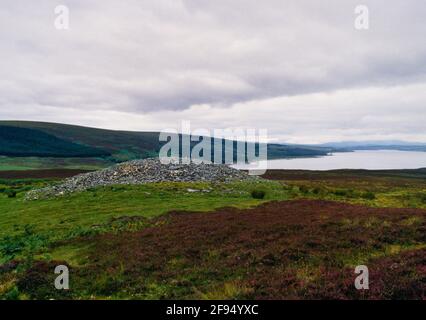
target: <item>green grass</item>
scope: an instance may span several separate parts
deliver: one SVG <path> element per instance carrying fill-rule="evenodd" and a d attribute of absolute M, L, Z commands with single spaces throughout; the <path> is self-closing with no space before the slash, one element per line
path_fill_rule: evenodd
<path fill-rule="evenodd" d="M 32 253 L 44 250 L 53 242 L 69 239 L 88 234 L 111 231 L 109 225 L 104 226 L 114 219 L 124 216 L 150 218 L 160 215 L 172 210 L 199 211 L 209 211 L 219 207 L 230 206 L 245 208 L 256 205 L 268 200 L 277 199 L 283 200 L 289 197 L 288 193 L 275 182 L 266 181 L 258 183 L 240 183 L 213 185 L 206 183 L 155 183 L 136 186 L 120 186 L 102 187 L 87 191 L 57 198 L 33 201 L 24 201 L 22 192 L 15 198 L 9 198 L 5 196 L 0 196 L 0 236 L 1 242 L 20 243 L 15 251 L 17 256 L 21 254 Z M 265 190 L 266 195 L 264 200 L 253 199 L 251 193 L 255 188 Z M 0 257 L 0 262 L 16 257 L 12 253 Z M 188 189 L 201 190 L 198 192 L 187 192 Z"/>
<path fill-rule="evenodd" d="M 318 199 L 340 201 L 377 207 L 409 207 L 426 208 L 425 197 L 426 191 L 415 185 L 412 189 L 405 187 L 387 187 L 380 184 L 368 184 L 368 190 L 359 185 L 337 185 L 332 187 L 322 182 L 292 181 L 286 184 L 272 181 L 266 181 L 247 183 L 218 184 L 200 183 L 156 183 L 134 186 L 116 186 L 102 187 L 57 198 L 32 201 L 23 200 L 25 191 L 55 183 L 54 181 L 32 179 L 34 180 L 0 180 L 0 244 L 19 243 L 18 248 L 12 248 L 13 254 L 0 254 L 0 263 L 21 255 L 42 253 L 47 250 L 52 243 L 95 233 L 110 232 L 116 229 L 122 230 L 135 228 L 133 225 L 119 226 L 110 224 L 112 220 L 122 217 L 133 217 L 152 218 L 173 210 L 182 211 L 211 211 L 217 208 L 228 206 L 243 208 L 251 207 L 270 200 L 304 199 Z M 9 190 L 18 192 L 17 198 L 8 198 Z M 264 199 L 256 199 L 253 194 L 265 194 Z M 200 192 L 188 192 L 188 189 L 196 189 Z M 145 226 L 144 222 L 136 228 L 141 228 Z"/>
<path fill-rule="evenodd" d="M 155 183 L 133 186 L 120 185 L 97 188 L 56 198 L 33 201 L 24 201 L 24 193 L 28 190 L 54 184 L 58 181 L 38 179 L 0 180 L 0 265 L 15 260 L 22 262 L 17 273 L 0 273 L 0 298 L 28 298 L 21 292 L 17 292 L 15 284 L 19 276 L 36 261 L 66 261 L 70 266 L 87 266 L 89 253 L 93 251 L 91 239 L 100 234 L 131 232 L 146 228 L 159 219 L 151 219 L 172 211 L 192 211 L 209 212 L 221 207 L 249 208 L 271 200 L 312 199 L 330 200 L 379 207 L 426 208 L 426 183 L 418 179 L 399 180 L 395 178 L 374 177 L 355 180 L 311 180 L 242 182 L 225 184 L 197 183 Z M 238 280 L 245 270 L 228 274 L 224 272 L 223 282 L 209 282 L 211 275 L 202 270 L 193 269 L 190 276 L 175 279 L 177 286 L 145 279 L 143 295 L 134 297 L 141 298 L 159 298 L 172 291 L 176 296 L 188 294 L 178 284 L 196 281 L 207 290 L 198 292 L 195 297 L 204 299 L 213 298 L 227 299 L 250 295 L 249 289 Z M 393 243 L 384 248 L 336 251 L 332 258 L 343 267 L 350 266 L 385 256 L 398 255 L 408 250 L 424 249 L 424 243 Z M 125 292 L 114 292 L 113 286 L 124 279 L 118 271 L 112 279 L 106 272 L 95 279 L 97 298 L 128 298 Z M 297 278 L 307 282 L 315 281 L 322 260 L 311 256 L 308 261 L 291 266 L 297 269 Z M 357 230 L 361 228 L 372 231 L 387 227 L 388 222 L 373 218 L 364 221 L 341 219 L 339 229 Z M 423 221 L 418 217 L 408 217 L 400 222 L 402 228 L 417 228 Z M 185 261 L 177 257 L 169 262 L 171 272 L 175 272 L 185 265 Z M 214 251 L 206 252 L 212 263 L 223 258 Z M 16 198 L 9 198 L 7 193 L 12 190 L 17 192 Z M 91 297 L 91 292 L 81 292 L 82 297 Z M 199 190 L 189 193 L 188 189 Z M 39 160 L 35 159 L 31 166 Z"/>
<path fill-rule="evenodd" d="M 106 167 L 113 164 L 107 160 L 100 158 L 71 158 L 29 157 L 12 157 L 0 156 L 0 171 L 23 170 L 52 169 L 71 169 L 94 170 Z"/>
<path fill-rule="evenodd" d="M 340 201 L 377 207 L 414 208 L 422 208 L 426 209 L 426 182 L 421 182 L 414 180 L 410 184 L 405 181 L 398 183 L 398 179 L 389 179 L 388 183 L 380 179 L 366 181 L 338 181 L 334 180 L 330 181 L 321 181 L 298 180 L 286 182 L 285 186 L 291 193 L 293 198 L 298 199 L 302 198 L 311 199 L 316 199 Z"/>

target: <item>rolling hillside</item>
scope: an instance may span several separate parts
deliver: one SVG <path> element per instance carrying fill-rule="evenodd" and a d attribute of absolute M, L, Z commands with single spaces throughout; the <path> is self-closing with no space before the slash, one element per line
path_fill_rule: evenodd
<path fill-rule="evenodd" d="M 157 154 L 160 146 L 158 140 L 158 132 L 141 132 L 119 131 L 107 130 L 87 127 L 53 123 L 17 121 L 0 121 L 0 125 L 36 130 L 40 132 L 46 133 L 66 141 L 94 148 L 98 148 L 103 150 L 114 157 L 117 161 L 138 158 L 145 158 Z"/>
<path fill-rule="evenodd" d="M 8 156 L 20 156 L 24 157 L 29 156 L 54 157 L 90 157 L 107 156 L 111 154 L 108 151 L 65 140 L 39 130 L 24 128 L 0 125 L 0 154 Z"/>
<path fill-rule="evenodd" d="M 0 156 L 13 157 L 31 157 L 44 158 L 54 157 L 59 158 L 96 158 L 108 164 L 134 159 L 152 157 L 158 155 L 161 145 L 158 138 L 159 132 L 145 132 L 117 131 L 62 124 L 54 123 L 18 121 L 0 121 Z M 268 144 L 268 158 L 273 159 L 293 157 L 308 157 L 325 155 L 334 149 L 327 147 L 301 146 L 274 144 Z"/>

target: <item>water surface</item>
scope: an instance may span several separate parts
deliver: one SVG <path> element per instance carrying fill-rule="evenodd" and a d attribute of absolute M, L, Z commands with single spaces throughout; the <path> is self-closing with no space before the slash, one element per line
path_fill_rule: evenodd
<path fill-rule="evenodd" d="M 384 150 L 377 150 L 359 151 L 352 152 L 334 153 L 328 156 L 311 158 L 304 158 L 268 160 L 268 169 L 292 169 L 315 170 L 352 169 L 367 169 L 371 170 L 392 169 L 414 169 L 426 167 L 426 152 L 406 151 Z M 237 165 L 236 167 L 240 169 L 245 167 Z"/>

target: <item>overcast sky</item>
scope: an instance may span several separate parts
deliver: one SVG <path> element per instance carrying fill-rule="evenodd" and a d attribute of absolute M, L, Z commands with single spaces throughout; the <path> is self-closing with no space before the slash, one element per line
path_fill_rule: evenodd
<path fill-rule="evenodd" d="M 426 142 L 426 0 L 327 0 L 264 0 L 126 0 L 76 0 L 64 1 L 0 0 L 0 119 L 34 120 L 59 122 L 125 130 L 159 130 L 179 126 L 181 120 L 190 120 L 193 128 L 216 128 L 237 127 L 268 128 L 271 139 L 296 143 L 315 143 L 340 140 L 395 139 Z M 57 30 L 54 26 L 54 8 L 59 4 L 65 4 L 70 10 L 70 30 Z M 361 4 L 369 6 L 370 30 L 354 29 L 355 7 Z"/>

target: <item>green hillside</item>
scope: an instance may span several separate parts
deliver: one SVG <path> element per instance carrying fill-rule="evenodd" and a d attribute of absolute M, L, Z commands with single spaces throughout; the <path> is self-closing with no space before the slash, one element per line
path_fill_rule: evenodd
<path fill-rule="evenodd" d="M 137 158 L 145 158 L 157 154 L 160 147 L 158 139 L 158 132 L 143 132 L 117 131 L 78 126 L 63 124 L 39 122 L 21 121 L 0 121 L 0 125 L 5 125 L 36 130 L 52 135 L 64 140 L 92 147 L 99 148 L 106 151 L 114 157 L 117 161 Z"/>
<path fill-rule="evenodd" d="M 65 140 L 39 130 L 24 128 L 0 125 L 0 154 L 8 156 L 19 156 L 26 157 L 30 156 L 53 157 L 90 157 L 107 156 L 111 154 L 108 151 L 93 147 L 87 146 L 77 143 Z"/>
<path fill-rule="evenodd" d="M 42 158 L 55 157 L 70 158 L 77 157 L 96 158 L 102 161 L 105 166 L 115 162 L 120 162 L 134 159 L 152 157 L 158 155 L 161 145 L 158 132 L 147 132 L 117 131 L 54 123 L 23 121 L 0 121 L 0 156 L 15 157 L 38 157 Z M 268 144 L 268 159 L 274 159 L 296 157 L 308 157 L 325 155 L 330 152 L 333 148 L 272 144 Z M 7 168 L 14 164 L 8 163 L 9 157 L 1 160 Z M 40 165 L 35 168 L 51 167 L 49 159 L 49 165 Z M 233 156 L 236 157 L 236 151 Z"/>

